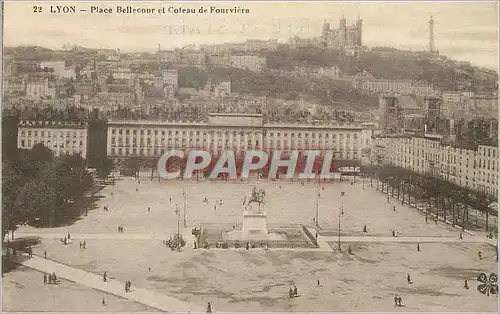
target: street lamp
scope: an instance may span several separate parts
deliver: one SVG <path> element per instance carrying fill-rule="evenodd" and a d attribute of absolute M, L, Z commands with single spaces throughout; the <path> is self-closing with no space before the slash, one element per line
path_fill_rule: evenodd
<path fill-rule="evenodd" d="M 181 247 L 180 232 L 180 211 L 178 202 L 176 202 L 176 208 L 175 212 L 177 216 L 177 243 L 178 251 L 180 252 Z"/>
<path fill-rule="evenodd" d="M 315 205 L 316 209 L 316 213 L 315 224 L 318 229 L 319 225 L 319 202 L 320 194 L 320 190 L 318 187 L 318 191 L 316 197 Z"/>
<path fill-rule="evenodd" d="M 344 214 L 344 208 L 342 203 L 339 208 L 338 223 L 338 246 L 340 252 L 341 250 L 341 218 Z"/>
<path fill-rule="evenodd" d="M 187 206 L 186 191 L 187 190 L 183 189 L 183 198 L 184 202 L 183 206 L 184 216 L 184 228 L 188 227 L 187 226 L 187 215 L 186 210 Z"/>

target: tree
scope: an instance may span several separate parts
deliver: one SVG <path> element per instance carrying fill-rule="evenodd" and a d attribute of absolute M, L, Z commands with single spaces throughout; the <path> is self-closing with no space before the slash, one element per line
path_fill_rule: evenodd
<path fill-rule="evenodd" d="M 29 161 L 36 161 L 49 162 L 53 160 L 53 155 L 51 150 L 43 145 L 42 143 L 37 143 L 39 144 L 34 145 L 30 151 L 29 157 Z"/>
<path fill-rule="evenodd" d="M 74 202 L 84 196 L 82 192 L 88 190 L 92 185 L 92 178 L 85 168 L 85 160 L 79 155 L 74 155 L 68 155 L 62 156 L 55 162 L 55 170 L 58 182 L 54 185 L 58 186 L 58 197 L 64 205 L 70 202 Z"/>
<path fill-rule="evenodd" d="M 114 165 L 112 159 L 111 159 L 107 157 L 107 158 L 103 160 L 100 166 L 96 169 L 98 177 L 101 179 L 103 179 L 107 178 L 113 169 Z"/>
<path fill-rule="evenodd" d="M 54 216 L 56 208 L 56 191 L 53 186 L 49 185 L 44 182 L 39 182 L 35 180 L 32 180 L 25 185 L 20 191 L 15 204 L 16 211 L 22 216 L 29 221 L 34 221 L 37 217 L 43 225 L 53 225 Z"/>
<path fill-rule="evenodd" d="M 17 225 L 25 220 L 16 209 L 15 203 L 19 193 L 19 188 L 24 183 L 25 177 L 16 165 L 17 164 L 4 162 L 2 165 L 2 235 L 4 236 L 11 231 L 13 236 L 16 229 L 17 229 Z"/>
<path fill-rule="evenodd" d="M 196 67 L 187 67 L 179 69 L 179 86 L 182 87 L 193 88 L 197 90 L 201 89 L 207 84 L 208 78 L 208 73 Z"/>

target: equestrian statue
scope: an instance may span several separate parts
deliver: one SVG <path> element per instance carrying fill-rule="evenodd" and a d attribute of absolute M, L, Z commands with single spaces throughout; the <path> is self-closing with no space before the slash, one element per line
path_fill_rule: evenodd
<path fill-rule="evenodd" d="M 265 191 L 264 189 L 260 189 L 258 190 L 254 185 L 250 198 L 249 200 L 246 196 L 243 202 L 243 205 L 247 211 L 252 209 L 251 203 L 256 203 L 258 204 L 258 208 L 260 211 L 261 207 L 266 203 L 264 201 Z"/>

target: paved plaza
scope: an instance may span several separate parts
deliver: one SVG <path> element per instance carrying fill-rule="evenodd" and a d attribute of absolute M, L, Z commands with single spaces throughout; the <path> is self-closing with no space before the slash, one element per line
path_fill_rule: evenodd
<path fill-rule="evenodd" d="M 14 271 L 6 273 L 2 279 L 4 284 L 3 295 L 3 311 L 27 311 L 31 312 L 56 311 L 107 311 L 120 312 L 125 311 L 129 312 L 134 311 L 142 312 L 147 311 L 157 311 L 139 303 L 107 293 L 93 289 L 85 285 L 63 279 L 59 285 L 44 285 L 42 279 L 43 273 L 24 266 L 22 266 Z M 105 300 L 106 305 L 102 306 L 102 299 Z"/>
<path fill-rule="evenodd" d="M 369 180 L 352 185 L 348 182 L 323 184 L 316 183 L 242 182 L 175 181 L 161 182 L 142 179 L 139 185 L 133 178 L 122 178 L 114 185 L 109 185 L 99 192 L 95 207 L 70 226 L 41 229 L 22 227 L 16 236 L 40 236 L 43 242 L 34 248 L 35 257 L 24 264 L 42 272 L 47 267 L 86 289 L 81 289 L 82 299 L 95 298 L 94 304 L 100 304 L 103 292 L 115 295 L 120 302 L 120 311 L 157 310 L 171 311 L 180 310 L 203 311 L 209 301 L 215 311 L 489 311 L 497 311 L 497 297 L 479 294 L 476 279 L 481 272 L 494 272 L 497 266 L 494 246 L 484 243 L 484 236 L 465 234 L 463 240 L 459 239 L 460 230 L 443 223 L 426 222 L 422 213 L 396 200 L 390 200 L 370 186 Z M 269 223 L 279 225 L 302 224 L 315 233 L 316 195 L 320 191 L 318 210 L 319 224 L 325 234 L 318 236 L 319 248 L 315 249 L 193 249 L 191 228 L 204 223 L 240 223 L 242 218 L 244 197 L 249 195 L 254 185 L 266 189 L 265 206 Z M 23 293 L 35 300 L 40 289 L 50 289 L 61 297 L 70 288 L 70 298 L 78 297 L 68 283 L 45 288 L 38 273 L 35 285 L 24 285 Z M 161 242 L 177 232 L 176 202 L 180 210 L 180 230 L 189 245 L 180 252 L 172 251 Z M 4 281 L 4 298 L 15 299 L 20 291 L 12 281 Z M 337 251 L 339 208 L 343 208 L 340 225 L 342 252 Z M 294 283 L 299 290 L 299 298 L 289 299 L 288 290 Z M 394 307 L 393 294 L 399 294 L 403 299 L 404 309 Z M 133 289 L 128 295 L 122 288 L 125 281 L 132 281 Z M 59 240 L 69 233 L 74 242 L 65 246 Z M 107 306 L 96 309 L 94 305 L 86 310 L 114 311 Z M 186 227 L 184 227 L 184 190 L 186 197 Z M 55 303 L 46 310 L 65 310 Z M 105 284 L 101 279 L 105 271 L 111 279 Z M 87 249 L 79 249 L 78 241 L 87 242 Z M 413 284 L 407 284 L 406 274 L 411 273 Z M 470 290 L 462 288 L 467 277 Z M 222 199 L 223 204 L 214 208 L 215 202 Z M 120 225 L 124 227 L 124 233 L 116 232 Z M 397 230 L 398 237 L 392 237 L 392 230 Z M 418 241 L 422 251 L 416 251 Z M 24 271 L 16 270 L 11 276 Z M 483 258 L 477 258 L 480 250 Z M 346 252 L 350 245 L 352 253 Z M 47 259 L 42 258 L 47 250 Z"/>

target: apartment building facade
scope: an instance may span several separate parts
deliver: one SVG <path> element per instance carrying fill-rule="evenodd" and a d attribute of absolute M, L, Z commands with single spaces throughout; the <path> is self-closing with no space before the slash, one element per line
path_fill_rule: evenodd
<path fill-rule="evenodd" d="M 476 148 L 464 148 L 451 146 L 441 143 L 440 138 L 399 136 L 374 137 L 374 148 L 372 152 L 372 163 L 376 164 L 397 166 L 420 173 L 438 177 L 458 185 L 476 190 L 495 196 L 498 192 L 498 147 L 480 145 Z"/>

